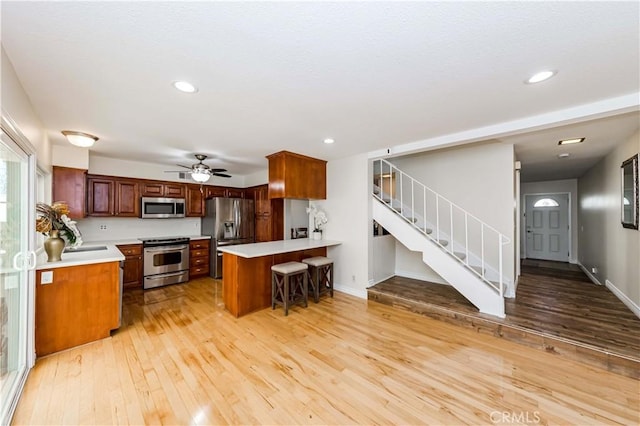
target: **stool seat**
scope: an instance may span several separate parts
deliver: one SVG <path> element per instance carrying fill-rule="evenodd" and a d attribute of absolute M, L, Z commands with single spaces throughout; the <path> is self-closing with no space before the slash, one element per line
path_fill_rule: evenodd
<path fill-rule="evenodd" d="M 321 256 L 317 256 L 315 257 L 307 258 L 302 260 L 302 262 L 310 266 L 314 267 L 318 267 L 328 265 L 334 262 L 333 261 L 333 260 L 326 257 Z"/>
<path fill-rule="evenodd" d="M 292 274 L 298 272 L 304 271 L 308 269 L 308 265 L 300 262 L 291 261 L 289 262 L 273 265 L 270 270 L 283 274 Z"/>

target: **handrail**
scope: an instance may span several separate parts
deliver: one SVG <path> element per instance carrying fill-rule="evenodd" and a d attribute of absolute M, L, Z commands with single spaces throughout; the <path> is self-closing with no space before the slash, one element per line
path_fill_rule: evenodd
<path fill-rule="evenodd" d="M 510 243 L 511 239 L 460 206 L 430 188 L 384 159 L 373 160 L 379 163 L 380 180 L 379 185 L 374 185 L 374 190 L 377 186 L 379 195 L 373 194 L 396 213 L 464 265 L 486 283 L 499 292 L 501 297 L 504 295 L 503 264 L 503 246 Z M 485 253 L 485 231 L 492 231 L 498 237 L 498 267 L 499 283 L 498 287 L 485 276 L 485 269 L 492 266 L 486 262 Z M 469 240 L 469 218 L 480 224 L 480 273 L 469 264 L 470 257 Z M 464 214 L 464 260 L 457 255 L 454 247 L 456 243 L 454 239 L 454 207 L 457 212 Z M 441 231 L 441 217 L 440 213 L 441 201 L 449 205 L 449 216 L 448 220 L 450 244 L 448 248 L 442 244 Z M 435 238 L 428 232 L 427 223 L 427 190 L 435 199 Z M 423 226 L 419 227 L 415 208 L 415 186 L 423 197 Z M 406 178 L 410 180 L 411 187 L 410 202 L 405 203 L 404 185 Z M 388 177 L 388 194 L 383 191 L 384 181 Z M 394 171 L 399 172 L 399 183 L 393 180 Z M 411 218 L 406 217 L 405 211 L 411 209 Z M 394 198 L 394 192 L 400 195 L 399 199 Z M 400 185 L 399 192 L 395 187 L 396 183 Z M 399 208 L 394 207 L 394 202 L 399 203 Z M 385 195 L 389 195 L 389 202 L 385 200 Z M 458 230 L 455 235 L 461 235 L 462 231 Z M 385 165 L 388 170 L 388 175 L 383 167 Z"/>

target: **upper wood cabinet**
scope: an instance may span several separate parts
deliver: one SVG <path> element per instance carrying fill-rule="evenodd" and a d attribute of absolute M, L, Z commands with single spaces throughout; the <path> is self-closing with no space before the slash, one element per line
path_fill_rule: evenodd
<path fill-rule="evenodd" d="M 280 198 L 307 199 L 326 199 L 326 161 L 286 151 L 282 151 L 265 157 L 269 160 L 269 191 L 268 195 L 269 199 Z"/>
<path fill-rule="evenodd" d="M 232 188 L 230 187 L 226 189 L 226 197 L 231 198 L 245 198 L 245 193 L 244 189 L 240 188 Z"/>
<path fill-rule="evenodd" d="M 253 198 L 254 202 L 255 216 L 255 236 L 256 242 L 262 242 L 280 240 L 284 238 L 284 199 L 276 199 L 270 200 L 268 197 L 268 185 L 264 185 L 245 190 L 247 196 Z"/>
<path fill-rule="evenodd" d="M 245 198 L 245 190 L 241 188 L 235 188 L 216 186 L 204 186 L 205 194 L 205 198 L 208 199 L 217 197 L 228 198 Z"/>
<path fill-rule="evenodd" d="M 140 206 L 138 185 L 136 180 L 132 179 L 118 178 L 103 176 L 87 175 L 87 214 L 90 216 L 105 216 L 136 217 L 140 217 Z"/>
<path fill-rule="evenodd" d="M 63 201 L 67 203 L 69 207 L 69 217 L 74 218 L 83 218 L 86 214 L 85 208 L 86 202 L 86 182 L 87 170 L 72 168 L 53 166 L 52 177 L 52 185 L 53 201 Z"/>
<path fill-rule="evenodd" d="M 186 211 L 185 216 L 190 217 L 203 217 L 205 214 L 205 208 L 204 197 L 205 191 L 203 186 L 195 184 L 186 184 Z"/>
<path fill-rule="evenodd" d="M 185 184 L 174 183 L 154 181 L 145 181 L 140 183 L 140 191 L 142 196 L 149 197 L 157 197 L 180 198 L 185 198 Z"/>

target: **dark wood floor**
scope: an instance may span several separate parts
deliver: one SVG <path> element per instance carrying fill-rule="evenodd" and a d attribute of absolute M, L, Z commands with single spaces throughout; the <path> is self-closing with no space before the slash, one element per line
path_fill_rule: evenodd
<path fill-rule="evenodd" d="M 406 309 L 449 322 L 474 328 L 479 332 L 488 333 L 519 342 L 627 375 L 638 378 L 640 374 L 640 320 L 605 287 L 593 284 L 577 266 L 558 262 L 530 261 L 523 262 L 516 299 L 506 299 L 505 309 L 507 318 L 502 319 L 479 313 L 477 309 L 452 287 L 400 277 L 394 277 L 369 288 L 369 299 Z"/>

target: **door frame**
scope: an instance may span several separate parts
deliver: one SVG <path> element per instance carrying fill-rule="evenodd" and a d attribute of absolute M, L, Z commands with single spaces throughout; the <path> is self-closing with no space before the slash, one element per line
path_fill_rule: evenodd
<path fill-rule="evenodd" d="M 522 260 L 527 258 L 526 241 L 526 216 L 527 197 L 553 196 L 554 195 L 566 195 L 568 202 L 567 208 L 568 236 L 568 251 L 569 253 L 567 261 L 569 264 L 573 258 L 573 234 L 574 230 L 572 224 L 572 212 L 571 208 L 572 202 L 571 192 L 542 192 L 538 193 L 529 193 L 523 194 L 523 202 L 521 206 L 520 219 L 520 239 L 521 243 L 519 248 Z"/>
<path fill-rule="evenodd" d="M 9 115 L 3 107 L 0 116 L 0 128 L 28 155 L 28 177 L 27 222 L 32 225 L 27 227 L 28 231 L 28 239 L 27 250 L 36 252 L 36 235 L 35 226 L 36 214 L 35 210 L 37 185 L 37 164 L 36 159 L 37 151 L 19 128 L 17 124 Z M 35 364 L 36 357 L 35 350 L 35 269 L 27 270 L 26 309 L 26 318 L 27 322 L 26 327 L 26 368 L 19 380 L 18 387 L 18 394 L 12 403 L 9 409 L 9 420 L 11 420 L 30 371 Z"/>

